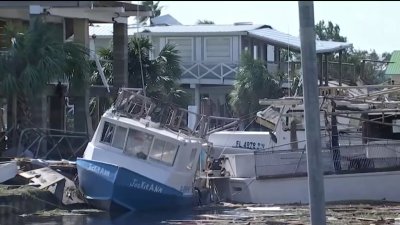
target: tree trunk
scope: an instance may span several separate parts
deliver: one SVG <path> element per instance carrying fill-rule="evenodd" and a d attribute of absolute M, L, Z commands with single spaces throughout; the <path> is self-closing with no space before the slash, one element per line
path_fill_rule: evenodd
<path fill-rule="evenodd" d="M 19 152 L 17 148 L 18 146 L 21 133 L 22 130 L 28 127 L 31 127 L 30 124 L 31 117 L 30 108 L 27 103 L 28 101 L 24 95 L 15 93 L 11 97 L 11 101 L 9 101 L 8 105 L 11 109 L 11 116 L 6 120 L 12 120 L 8 122 L 7 130 L 13 129 L 9 138 L 7 146 L 8 150 L 13 149 L 12 155 L 17 156 Z"/>
<path fill-rule="evenodd" d="M 17 134 L 18 136 L 17 129 L 17 123 L 18 119 L 17 110 L 17 95 L 13 93 L 11 105 L 12 109 L 12 126 L 13 130 L 12 135 L 11 141 L 12 139 L 12 145 L 8 147 L 12 148 L 15 147 L 16 147 L 18 142 L 18 139 Z M 10 129 L 10 128 L 11 127 L 7 128 Z"/>
<path fill-rule="evenodd" d="M 331 141 L 333 142 L 331 144 L 332 148 L 333 158 L 335 171 L 341 171 L 341 158 L 339 142 L 339 136 L 337 124 L 337 119 L 336 115 L 332 115 L 331 117 L 332 135 Z M 333 100 L 332 103 L 332 112 L 335 112 L 336 104 Z"/>

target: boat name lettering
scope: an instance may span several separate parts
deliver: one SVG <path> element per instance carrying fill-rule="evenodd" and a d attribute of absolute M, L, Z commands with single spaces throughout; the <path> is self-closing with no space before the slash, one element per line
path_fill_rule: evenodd
<path fill-rule="evenodd" d="M 157 193 L 162 193 L 162 189 L 163 190 L 160 186 L 148 183 L 144 181 L 140 181 L 136 179 L 132 179 L 134 180 L 129 184 L 129 187 L 133 187 L 139 189 L 145 190 L 147 191 L 151 191 Z"/>
<path fill-rule="evenodd" d="M 110 172 L 110 171 L 95 165 L 91 164 L 89 164 L 88 169 L 89 170 L 94 172 L 100 175 L 109 177 L 111 173 Z"/>
<path fill-rule="evenodd" d="M 251 149 L 255 149 L 260 150 L 258 149 L 263 149 L 265 148 L 265 144 L 259 142 L 255 142 L 249 141 L 242 142 L 238 140 L 236 141 L 236 145 L 232 147 L 240 148 Z"/>

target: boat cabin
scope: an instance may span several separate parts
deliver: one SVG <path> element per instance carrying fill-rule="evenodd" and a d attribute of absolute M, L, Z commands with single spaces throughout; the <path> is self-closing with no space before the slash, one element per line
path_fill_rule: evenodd
<path fill-rule="evenodd" d="M 120 163 L 128 165 L 130 160 L 145 162 L 165 168 L 172 167 L 179 169 L 192 170 L 194 164 L 199 160 L 195 157 L 199 155 L 197 153 L 201 148 L 202 142 L 193 138 L 189 140 L 185 135 L 175 136 L 164 130 L 156 127 L 148 127 L 142 122 L 134 121 L 127 118 L 114 116 L 110 114 L 103 118 L 96 133 L 94 138 L 91 143 L 93 146 L 108 152 L 114 156 L 119 155 L 121 159 Z M 100 157 L 102 161 L 108 161 L 107 158 Z M 193 149 L 184 149 L 190 145 Z M 96 159 L 95 153 L 91 158 Z M 129 158 L 122 159 L 128 155 Z"/>

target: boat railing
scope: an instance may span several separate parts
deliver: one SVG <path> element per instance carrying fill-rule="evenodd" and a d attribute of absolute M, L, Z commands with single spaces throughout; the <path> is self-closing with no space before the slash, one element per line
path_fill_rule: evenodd
<path fill-rule="evenodd" d="M 151 118 L 152 121 L 158 123 L 162 126 L 176 132 L 180 132 L 189 135 L 203 138 L 214 132 L 231 129 L 232 130 L 238 129 L 239 119 L 213 116 L 195 113 L 172 104 L 162 102 L 142 95 L 140 91 L 121 88 L 117 99 L 114 104 L 114 109 L 117 114 L 134 119 L 147 118 Z"/>
<path fill-rule="evenodd" d="M 341 146 L 337 148 L 325 148 L 321 149 L 321 155 L 324 174 L 334 174 L 355 173 L 372 172 L 396 170 L 400 170 L 400 141 L 390 143 L 373 143 Z M 257 179 L 265 179 L 275 177 L 307 176 L 307 160 L 305 148 L 298 150 L 258 151 L 254 152 L 255 172 Z"/>

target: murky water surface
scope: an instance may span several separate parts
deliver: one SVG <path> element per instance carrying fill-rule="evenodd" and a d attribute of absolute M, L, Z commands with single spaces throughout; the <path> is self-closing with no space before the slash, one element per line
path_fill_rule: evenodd
<path fill-rule="evenodd" d="M 184 225 L 206 224 L 226 225 L 231 224 L 251 225 L 272 224 L 309 224 L 309 209 L 307 205 L 279 205 L 281 206 L 229 204 L 192 208 L 187 210 L 171 211 L 135 212 L 120 214 L 111 214 L 96 210 L 75 210 L 70 212 L 64 211 L 52 211 L 40 213 L 33 215 L 25 215 L 10 217 L 0 216 L 0 225 L 134 225 L 138 224 L 143 225 L 164 224 L 171 225 L 186 224 Z M 400 224 L 400 203 L 394 203 L 385 202 L 377 203 L 365 203 L 351 204 L 353 203 L 339 204 L 330 204 L 326 206 L 327 224 L 337 225 L 350 224 Z"/>

